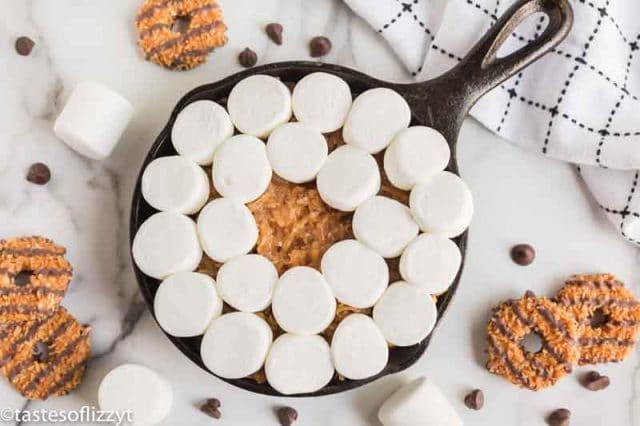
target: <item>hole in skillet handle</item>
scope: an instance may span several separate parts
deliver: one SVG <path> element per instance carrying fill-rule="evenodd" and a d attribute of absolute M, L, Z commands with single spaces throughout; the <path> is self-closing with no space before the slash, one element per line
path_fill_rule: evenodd
<path fill-rule="evenodd" d="M 502 74 L 514 75 L 517 71 L 513 68 L 521 68 L 533 62 L 546 53 L 555 45 L 565 38 L 572 26 L 573 14 L 570 4 L 565 0 L 522 0 L 511 7 L 491 28 L 478 44 L 476 49 L 469 53 L 467 57 L 475 62 L 481 58 L 480 67 L 488 72 L 497 73 L 497 78 Z M 518 26 L 527 18 L 535 15 L 546 17 L 547 25 L 539 36 L 529 41 L 522 47 L 504 56 L 498 57 L 498 52 Z"/>
<path fill-rule="evenodd" d="M 505 57 L 521 48 L 524 44 L 529 43 L 540 35 L 548 25 L 549 21 L 546 14 L 541 12 L 537 12 L 526 17 L 522 21 L 513 31 L 509 37 L 499 47 L 496 53 L 496 58 L 501 58 Z"/>
<path fill-rule="evenodd" d="M 130 245 L 141 223 L 156 212 L 142 198 L 140 186 L 142 171 L 155 158 L 176 154 L 170 139 L 170 131 L 177 114 L 188 104 L 199 99 L 221 100 L 227 97 L 232 87 L 242 79 L 255 74 L 268 74 L 286 81 L 296 82 L 306 75 L 318 71 L 328 72 L 344 79 L 349 85 L 355 95 L 372 87 L 389 87 L 395 89 L 405 96 L 412 108 L 413 117 L 412 124 L 430 125 L 443 133 L 452 147 L 452 161 L 449 166 L 450 171 L 457 173 L 455 158 L 455 143 L 462 120 L 479 95 L 510 76 L 502 75 L 500 80 L 483 81 L 476 75 L 469 81 L 465 67 L 473 67 L 473 73 L 484 72 L 475 68 L 472 50 L 469 61 L 465 61 L 448 73 L 434 80 L 424 83 L 409 85 L 398 85 L 377 80 L 359 72 L 335 65 L 312 62 L 292 62 L 267 65 L 238 73 L 217 82 L 196 88 L 182 98 L 172 113 L 169 121 L 150 150 L 141 168 L 133 195 L 130 225 Z M 317 392 L 291 396 L 302 397 L 328 395 L 356 388 L 386 375 L 402 371 L 416 362 L 423 354 L 430 341 L 428 336 L 423 342 L 410 347 L 393 349 L 390 354 L 389 363 L 381 373 L 368 379 L 353 381 L 342 381 L 335 379 L 328 385 Z M 189 358 L 207 372 L 199 353 L 200 337 L 182 339 L 167 335 L 169 339 Z M 146 276 L 132 263 L 142 294 L 153 315 L 153 301 L 159 281 Z M 246 378 L 233 380 L 221 379 L 235 386 L 257 393 L 276 396 L 282 396 L 266 383 L 262 384 Z M 560 28 L 556 25 L 552 40 L 527 60 L 511 68 L 511 72 L 515 73 L 559 42 L 566 33 L 559 36 Z M 458 286 L 463 265 L 449 290 L 438 298 L 439 322 Z M 466 232 L 455 240 L 462 253 L 466 252 Z M 532 3 L 540 4 L 541 0 L 527 0 L 513 6 Z M 495 39 L 494 35 L 486 35 L 479 44 L 486 43 L 487 38 Z M 480 75 L 487 79 L 492 76 L 486 73 Z M 551 23 L 545 32 L 552 28 Z M 562 19 L 568 19 L 566 13 Z M 503 27 L 497 23 L 494 27 Z M 431 114 L 425 113 L 426 108 Z M 511 55 L 522 53 L 518 51 Z"/>

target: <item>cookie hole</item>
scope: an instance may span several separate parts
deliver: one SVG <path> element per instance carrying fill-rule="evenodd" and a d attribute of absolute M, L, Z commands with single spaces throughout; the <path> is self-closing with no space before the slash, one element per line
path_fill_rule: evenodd
<path fill-rule="evenodd" d="M 27 270 L 23 270 L 18 273 L 14 278 L 14 284 L 17 286 L 21 287 L 26 285 L 30 283 L 31 279 L 31 278 L 34 274 L 34 271 Z"/>
<path fill-rule="evenodd" d="M 526 352 L 535 354 L 540 352 L 543 348 L 543 340 L 541 336 L 536 332 L 531 331 L 521 339 L 521 345 Z"/>
<path fill-rule="evenodd" d="M 595 329 L 600 328 L 607 324 L 609 320 L 609 316 L 600 308 L 597 308 L 594 312 L 589 318 L 590 326 Z"/>
<path fill-rule="evenodd" d="M 49 346 L 46 342 L 42 341 L 37 341 L 33 348 L 32 352 L 32 356 L 35 361 L 40 362 L 46 362 L 48 358 L 49 354 Z"/>
<path fill-rule="evenodd" d="M 185 16 L 181 15 L 176 17 L 173 24 L 171 28 L 173 32 L 180 34 L 182 34 L 186 32 L 189 28 L 190 27 L 191 19 L 189 16 Z"/>

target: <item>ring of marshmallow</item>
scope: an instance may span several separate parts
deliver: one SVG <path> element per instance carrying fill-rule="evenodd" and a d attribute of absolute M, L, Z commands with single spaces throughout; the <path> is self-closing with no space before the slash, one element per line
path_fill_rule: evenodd
<path fill-rule="evenodd" d="M 222 142 L 233 135 L 234 127 L 226 110 L 215 102 L 207 100 L 200 100 L 187 105 L 177 116 L 172 128 L 171 139 L 175 150 L 181 155 L 190 159 L 200 165 L 207 165 L 211 164 L 215 150 Z"/>
<path fill-rule="evenodd" d="M 223 196 L 243 204 L 253 201 L 265 192 L 271 180 L 272 174 L 272 169 L 268 159 L 264 143 L 256 137 L 245 135 L 237 135 L 228 139 L 219 146 L 214 155 L 212 170 L 212 181 L 217 192 Z"/>
<path fill-rule="evenodd" d="M 196 213 L 203 207 L 209 197 L 210 189 L 209 182 L 206 172 L 194 162 L 183 156 L 169 156 L 158 158 L 149 163 L 143 173 L 141 180 L 141 191 L 145 200 L 155 209 L 163 211 L 173 211 L 187 215 Z"/>
<path fill-rule="evenodd" d="M 380 374 L 388 362 L 389 346 L 414 346 L 427 337 L 435 325 L 438 313 L 433 296 L 446 292 L 461 266 L 461 252 L 451 238 L 465 231 L 474 208 L 469 190 L 459 177 L 445 170 L 450 158 L 449 144 L 437 130 L 422 126 L 409 126 L 412 114 L 406 101 L 390 88 L 367 89 L 353 100 L 346 81 L 321 71 L 302 78 L 291 92 L 278 78 L 259 74 L 240 81 L 230 92 L 226 109 L 211 100 L 194 101 L 177 114 L 172 130 L 172 142 L 179 155 L 160 158 L 150 163 L 142 174 L 142 194 L 149 205 L 161 211 L 147 220 L 139 229 L 133 244 L 134 261 L 145 274 L 162 280 L 155 299 L 156 319 L 167 333 L 180 337 L 203 335 L 200 354 L 206 367 L 220 377 L 231 379 L 249 376 L 265 366 L 267 382 L 283 395 L 318 391 L 332 379 L 335 370 L 346 379 L 359 380 Z M 260 198 L 270 184 L 273 174 L 296 185 L 315 181 L 320 198 L 333 209 L 353 213 L 352 226 L 355 238 L 336 242 L 324 252 L 319 270 L 304 266 L 293 267 L 280 275 L 270 260 L 253 252 L 260 230 L 247 204 Z M 335 319 L 337 302 L 359 309 L 373 308 L 371 315 L 351 314 L 338 324 L 330 345 L 320 335 Z M 383 175 L 379 161 L 390 184 L 410 193 L 409 206 L 379 194 Z M 216 279 L 194 271 L 203 253 L 220 264 Z M 269 307 L 279 327 L 286 333 L 274 341 L 269 325 L 258 315 Z M 346 143 L 329 153 L 326 134 L 341 128 Z M 397 259 L 402 281 L 391 284 L 387 259 Z M 201 167 L 210 165 L 213 194 L 221 196 L 210 200 L 209 178 Z M 222 315 L 222 301 L 236 311 Z"/>
<path fill-rule="evenodd" d="M 409 208 L 401 203 L 388 197 L 375 196 L 368 199 L 357 208 L 353 217 L 352 227 L 356 238 L 385 258 L 394 258 L 400 256 L 406 247 L 418 234 L 419 230 Z"/>
<path fill-rule="evenodd" d="M 435 325 L 437 317 L 437 310 L 434 300 L 430 295 L 419 288 L 402 281 L 398 281 L 390 285 L 373 309 L 373 319 L 382 332 L 388 342 L 396 346 L 411 346 L 420 342 L 429 335 Z"/>
<path fill-rule="evenodd" d="M 141 225 L 136 234 L 132 246 L 132 253 L 134 261 L 140 270 L 147 275 L 157 279 L 162 279 L 177 272 L 194 270 L 200 262 L 202 255 L 202 251 L 194 221 L 188 217 L 174 212 L 160 212 L 151 216 Z"/>
<path fill-rule="evenodd" d="M 304 183 L 314 179 L 327 158 L 328 148 L 325 138 L 320 131 L 305 123 L 296 122 L 283 124 L 274 130 L 269 137 L 266 147 L 269 160 L 275 173 L 284 179 L 293 183 Z"/>
<path fill-rule="evenodd" d="M 372 307 L 381 296 L 389 283 L 389 274 L 388 267 L 383 257 L 357 240 L 344 240 L 334 244 L 326 251 L 321 260 L 321 271 L 331 288 L 336 299 L 343 303 L 360 309 Z"/>
<path fill-rule="evenodd" d="M 217 287 L 221 298 L 235 310 L 252 313 L 262 311 L 269 307 L 278 277 L 277 271 L 273 263 L 263 256 L 255 254 L 248 254 L 235 257 L 222 265 L 217 273 Z"/>
<path fill-rule="evenodd" d="M 163 330 L 176 337 L 190 337 L 202 335 L 214 319 L 222 313 L 223 305 L 222 300 L 216 291 L 215 282 L 210 276 L 201 273 L 191 272 L 180 272 L 167 277 L 159 286 L 154 299 L 154 312 L 157 320 Z"/>
<path fill-rule="evenodd" d="M 323 338 L 317 335 L 304 336 L 286 333 L 280 336 L 275 340 L 266 360 L 265 367 L 266 376 L 270 385 L 279 392 L 285 395 L 313 392 L 322 388 L 330 382 L 334 374 L 334 367 L 331 357 L 331 353 L 329 345 Z"/>
<path fill-rule="evenodd" d="M 201 357 L 206 367 L 220 377 L 230 379 L 246 377 L 258 371 L 262 366 L 272 343 L 273 335 L 271 329 L 265 320 L 254 314 L 243 312 L 232 312 L 223 315 L 216 319 L 207 330 L 201 342 Z"/>
<path fill-rule="evenodd" d="M 330 287 L 321 273 L 311 267 L 299 266 L 288 269 L 277 282 L 273 295 L 272 308 L 273 314 L 280 327 L 287 332 L 302 335 L 312 335 L 322 332 L 334 320 L 336 308 L 336 300 Z"/>
<path fill-rule="evenodd" d="M 256 243 L 258 238 L 258 228 L 254 218 L 250 211 L 246 206 L 228 198 L 218 198 L 207 204 L 199 214 L 197 222 L 197 229 L 204 252 L 212 259 L 219 262 L 225 262 L 233 257 L 248 253 Z"/>
<path fill-rule="evenodd" d="M 389 348 L 384 336 L 371 317 L 363 314 L 356 313 L 348 316 L 342 320 L 336 329 L 331 342 L 331 349 L 332 357 L 336 371 L 345 378 L 355 380 L 364 379 L 375 375 L 382 371 L 388 362 Z"/>

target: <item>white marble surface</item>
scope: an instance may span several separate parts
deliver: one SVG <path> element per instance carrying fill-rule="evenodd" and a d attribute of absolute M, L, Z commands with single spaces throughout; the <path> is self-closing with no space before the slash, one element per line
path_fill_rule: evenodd
<path fill-rule="evenodd" d="M 374 415 L 381 401 L 402 381 L 424 373 L 435 379 L 468 425 L 544 425 L 543 416 L 555 408 L 566 407 L 574 411 L 572 425 L 640 425 L 640 376 L 637 352 L 623 363 L 596 367 L 611 377 L 612 386 L 598 394 L 581 388 L 574 373 L 553 388 L 536 393 L 518 389 L 484 370 L 484 326 L 490 307 L 505 298 L 517 296 L 530 287 L 539 294 L 552 294 L 567 275 L 578 272 L 611 271 L 625 280 L 640 294 L 640 259 L 638 249 L 622 240 L 600 214 L 571 166 L 523 152 L 500 140 L 471 120 L 466 121 L 459 142 L 459 159 L 463 177 L 471 184 L 477 207 L 461 286 L 426 355 L 410 370 L 348 393 L 313 399 L 268 398 L 236 389 L 210 376 L 182 356 L 163 335 L 138 298 L 128 250 L 128 213 L 133 184 L 143 157 L 180 96 L 197 85 L 215 80 L 239 70 L 235 55 L 247 45 L 258 51 L 259 63 L 291 59 L 308 59 L 306 45 L 311 37 L 323 33 L 331 38 L 335 48 L 324 60 L 354 67 L 381 78 L 404 82 L 410 79 L 381 39 L 338 0 L 303 2 L 296 0 L 222 0 L 229 29 L 230 44 L 214 53 L 207 64 L 191 72 L 173 74 L 143 60 L 137 50 L 132 20 L 140 0 L 0 0 L 0 237 L 41 233 L 67 246 L 76 274 L 64 304 L 83 321 L 92 323 L 95 357 L 80 388 L 68 396 L 28 404 L 4 382 L 0 381 L 0 408 L 67 408 L 96 404 L 97 383 L 110 368 L 126 361 L 140 362 L 161 371 L 173 384 L 176 399 L 167 425 L 204 425 L 216 423 L 195 408 L 203 398 L 215 396 L 223 402 L 223 425 L 278 425 L 272 409 L 286 403 L 300 410 L 299 425 L 378 425 Z M 112 157 L 104 162 L 89 161 L 74 153 L 52 135 L 52 123 L 75 83 L 86 78 L 101 81 L 132 100 L 138 115 Z M 516 266 L 508 258 L 508 248 L 516 242 L 530 242 L 538 249 L 537 261 L 527 269 Z M 34 160 L 49 163 L 54 178 L 42 188 L 24 181 L 26 169 Z M 466 409 L 460 400 L 474 386 L 485 390 L 486 407 L 477 413 Z M 274 46 L 262 33 L 263 24 L 277 20 L 286 27 L 283 47 Z M 17 36 L 30 35 L 38 44 L 29 58 L 16 55 L 12 44 Z"/>

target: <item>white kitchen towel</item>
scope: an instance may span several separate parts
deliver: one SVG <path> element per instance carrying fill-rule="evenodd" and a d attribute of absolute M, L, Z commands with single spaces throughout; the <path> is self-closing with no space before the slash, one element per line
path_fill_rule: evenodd
<path fill-rule="evenodd" d="M 545 57 L 485 95 L 470 113 L 488 128 L 525 149 L 579 165 L 581 174 L 601 208 L 624 237 L 635 244 L 640 244 L 640 194 L 638 174 L 640 167 L 640 48 L 640 2 L 636 0 L 573 0 L 574 26 L 566 40 Z M 386 39 L 410 72 L 419 80 L 425 80 L 441 74 L 459 61 L 514 0 L 343 0 Z M 515 50 L 540 33 L 547 23 L 541 15 L 529 18 L 514 31 L 504 47 L 504 52 Z"/>

